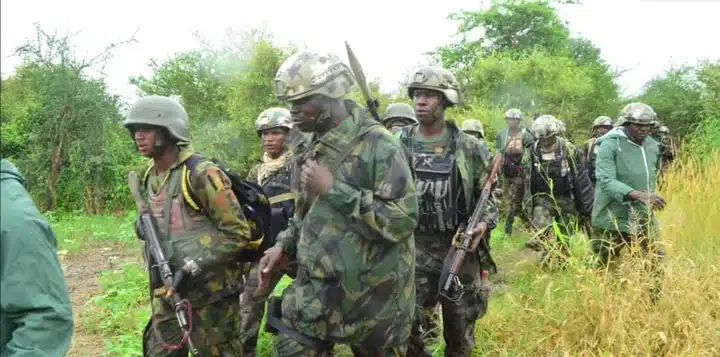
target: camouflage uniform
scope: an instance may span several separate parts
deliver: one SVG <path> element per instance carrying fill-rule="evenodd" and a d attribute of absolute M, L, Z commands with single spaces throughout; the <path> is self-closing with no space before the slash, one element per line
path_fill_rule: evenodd
<path fill-rule="evenodd" d="M 532 131 L 538 140 L 552 138 L 555 142 L 550 152 L 545 151 L 536 141 L 524 154 L 522 163 L 525 174 L 524 196 L 525 206 L 532 210 L 528 214 L 532 217 L 533 228 L 540 230 L 540 240 L 548 240 L 553 234 L 552 222 L 556 221 L 562 234 L 568 237 L 571 233 L 570 228 L 579 214 L 588 216 L 592 208 L 592 187 L 582 163 L 579 151 L 572 143 L 558 136 L 562 130 L 558 120 L 549 115 L 542 115 L 533 122 Z M 532 239 L 526 245 L 530 248 L 548 253 L 538 239 Z M 561 244 L 560 248 L 567 252 L 567 244 Z M 578 189 L 582 190 L 585 194 L 578 198 Z"/>
<path fill-rule="evenodd" d="M 582 158 L 590 180 L 594 183 L 596 182 L 595 169 L 595 164 L 597 153 L 599 148 L 596 144 L 596 139 L 600 136 L 595 130 L 600 127 L 605 127 L 609 129 L 613 129 L 613 123 L 611 118 L 606 116 L 600 116 L 594 120 L 593 126 L 592 131 L 593 129 L 594 136 L 580 148 Z"/>
<path fill-rule="evenodd" d="M 506 234 L 510 234 L 512 230 L 512 226 L 515 216 L 519 214 L 527 224 L 529 220 L 525 214 L 521 207 L 524 178 L 522 170 L 522 157 L 526 147 L 532 144 L 534 140 L 531 134 L 524 129 L 520 129 L 515 135 L 510 135 L 509 128 L 506 127 L 497 133 L 495 141 L 495 150 L 503 154 L 503 158 L 502 175 L 499 175 L 502 186 L 502 190 L 505 203 L 503 210 L 507 215 L 505 230 Z M 505 114 L 506 120 L 521 120 L 522 114 L 519 109 L 509 109 Z"/>
<path fill-rule="evenodd" d="M 287 222 L 294 212 L 294 199 L 290 187 L 290 165 L 292 161 L 292 152 L 285 148 L 285 152 L 280 157 L 273 159 L 266 153 L 263 157 L 264 162 L 256 165 L 250 170 L 247 179 L 257 183 L 261 186 L 266 194 L 271 205 L 272 214 L 271 231 L 271 239 L 287 227 Z M 241 324 L 240 331 L 240 340 L 244 347 L 245 356 L 255 356 L 262 317 L 265 310 L 265 303 L 284 273 L 294 277 L 296 270 L 296 266 L 290 265 L 283 271 L 276 272 L 270 279 L 269 288 L 258 293 L 258 261 L 250 263 L 249 271 L 246 276 L 244 289 L 240 297 Z M 289 110 L 284 108 L 270 108 L 260 114 L 255 124 L 256 131 L 260 137 L 264 130 L 280 128 L 286 129 L 289 135 L 292 125 Z"/>
<path fill-rule="evenodd" d="M 660 172 L 660 176 L 663 176 L 676 156 L 677 156 L 678 148 L 677 140 L 674 137 L 670 136 L 669 129 L 665 126 L 660 126 L 657 130 L 657 134 L 654 136 L 660 144 L 661 166 Z"/>
<path fill-rule="evenodd" d="M 388 129 L 397 134 L 402 127 L 412 124 L 417 123 L 417 119 L 413 108 L 409 105 L 405 103 L 393 103 L 388 106 L 382 118 L 382 124 Z"/>
<path fill-rule="evenodd" d="M 460 222 L 471 214 L 489 171 L 489 153 L 486 145 L 474 137 L 461 132 L 452 122 L 448 120 L 444 136 L 437 138 L 423 138 L 419 132 L 417 124 L 402 129 L 401 140 L 409 149 L 413 158 L 416 173 L 420 172 L 420 163 L 453 158 L 455 165 L 454 173 L 449 175 L 449 184 L 444 184 L 447 176 L 424 180 L 419 175 L 416 183 L 420 202 L 420 220 L 415 235 L 417 247 L 416 254 L 416 314 L 410 346 L 410 355 L 428 355 L 421 329 L 426 318 L 422 308 L 434 306 L 439 302 L 442 308 L 443 332 L 445 343 L 445 356 L 469 356 L 475 343 L 475 323 L 487 312 L 489 288 L 487 278 L 481 278 L 481 270 L 494 270 L 494 263 L 481 257 L 490 258 L 485 254 L 468 254 L 460 271 L 460 280 L 467 290 L 459 302 L 454 303 L 437 295 L 442 271 L 448 252 L 451 248 L 454 234 Z M 453 105 L 459 102 L 458 86 L 454 76 L 444 69 L 436 67 L 426 67 L 417 71 L 409 86 L 409 94 L 412 99 L 414 89 L 425 89 L 441 92 L 447 102 Z M 488 223 L 487 240 L 498 219 L 497 207 L 492 196 L 488 202 L 483 220 Z M 449 202 L 443 198 L 450 197 Z"/>
<path fill-rule="evenodd" d="M 290 328 L 310 338 L 350 345 L 356 356 L 404 355 L 413 317 L 415 295 L 413 270 L 415 255 L 413 231 L 417 223 L 417 204 L 411 172 L 403 149 L 395 137 L 369 117 L 367 111 L 350 101 L 344 101 L 351 116 L 321 136 L 315 134 L 314 140 L 298 147 L 293 161 L 291 187 L 297 193 L 295 213 L 288 226 L 278 237 L 278 244 L 291 261 L 296 259 L 298 267 L 297 277 L 282 295 L 282 322 Z M 355 83 L 350 70 L 336 55 L 301 52 L 290 57 L 281 65 L 276 77 L 278 99 L 293 102 L 314 95 L 341 100 Z M 329 191 L 316 195 L 301 186 L 300 170 L 306 159 L 314 159 L 331 170 L 334 179 Z M 323 352 L 303 344 L 281 331 L 276 344 L 276 356 L 316 356 Z M 323 114 L 317 122 L 331 119 Z"/>
<path fill-rule="evenodd" d="M 216 165 L 209 161 L 200 161 L 189 174 L 189 188 L 206 213 L 202 213 L 190 207 L 181 191 L 184 163 L 192 153 L 186 146 L 188 135 L 188 118 L 183 106 L 168 97 L 148 96 L 138 100 L 131 109 L 123 125 L 132 132 L 136 125 L 150 125 L 165 129 L 182 146 L 178 156 L 166 175 L 159 176 L 151 163 L 145 175 L 143 194 L 151 211 L 158 223 L 158 233 L 162 249 L 168 258 L 173 272 L 183 268 L 191 274 L 178 292 L 193 304 L 191 339 L 202 356 L 242 356 L 243 352 L 237 334 L 240 314 L 238 294 L 242 286 L 242 266 L 233 258 L 242 251 L 251 247 L 249 223 L 244 217 L 241 207 L 232 191 L 229 179 Z M 164 297 L 165 289 L 152 273 L 150 282 L 153 295 L 152 301 L 153 313 L 143 334 L 143 344 L 144 356 L 188 356 L 187 348 L 170 352 L 159 343 L 158 332 L 167 343 L 179 343 L 181 335 L 173 308 Z"/>

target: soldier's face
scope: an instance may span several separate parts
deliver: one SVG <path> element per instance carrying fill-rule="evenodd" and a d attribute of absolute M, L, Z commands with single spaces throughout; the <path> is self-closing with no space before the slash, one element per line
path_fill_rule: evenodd
<path fill-rule="evenodd" d="M 596 137 L 599 137 L 604 135 L 612 128 L 610 127 L 604 126 L 600 126 L 595 128 L 595 133 Z"/>
<path fill-rule="evenodd" d="M 282 128 L 276 128 L 272 129 L 266 130 L 261 133 L 261 139 L 264 151 L 272 156 L 276 156 L 282 153 L 282 148 L 283 150 L 286 134 L 286 130 Z"/>
<path fill-rule="evenodd" d="M 432 124 L 438 119 L 439 119 L 443 110 L 443 98 L 441 93 L 432 90 L 416 89 L 413 93 L 413 101 L 415 106 L 415 110 L 418 121 L 423 124 Z"/>
<path fill-rule="evenodd" d="M 315 95 L 297 100 L 291 103 L 291 118 L 295 126 L 302 132 L 311 132 L 316 130 L 316 120 L 322 113 L 322 107 Z"/>
<path fill-rule="evenodd" d="M 645 138 L 649 135 L 652 129 L 653 125 L 641 125 L 632 123 L 626 124 L 626 132 L 630 139 L 638 144 L 643 142 Z"/>
<path fill-rule="evenodd" d="M 512 129 L 516 129 L 519 125 L 520 120 L 513 118 L 506 118 L 508 128 Z"/>
<path fill-rule="evenodd" d="M 140 154 L 145 157 L 151 157 L 153 150 L 157 137 L 157 128 L 149 125 L 136 125 L 131 128 L 132 135 L 137 149 Z"/>

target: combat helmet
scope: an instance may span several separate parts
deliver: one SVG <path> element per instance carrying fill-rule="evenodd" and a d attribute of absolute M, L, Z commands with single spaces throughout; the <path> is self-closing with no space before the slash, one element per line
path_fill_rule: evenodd
<path fill-rule="evenodd" d="M 133 104 L 123 124 L 124 127 L 130 129 L 134 125 L 148 125 L 160 127 L 167 129 L 171 137 L 180 142 L 189 142 L 189 118 L 183 106 L 179 102 L 169 97 L 152 95 L 140 98 Z"/>
<path fill-rule="evenodd" d="M 336 55 L 332 53 L 324 53 L 309 51 L 302 51 L 291 56 L 282 63 L 275 77 L 276 95 L 278 99 L 291 102 L 317 94 L 336 99 L 343 98 L 350 90 L 355 81 L 352 73 L 348 66 Z"/>
<path fill-rule="evenodd" d="M 666 126 L 660 126 L 662 127 L 658 128 L 658 133 L 663 134 L 669 134 L 670 132 L 668 127 Z"/>
<path fill-rule="evenodd" d="M 481 137 L 484 137 L 484 129 L 481 121 L 480 121 L 476 119 L 468 119 L 462 122 L 462 131 L 464 132 L 479 133 Z"/>
<path fill-rule="evenodd" d="M 436 66 L 427 66 L 419 69 L 414 73 L 408 85 L 408 95 L 412 100 L 414 90 L 419 89 L 425 89 L 438 91 L 442 93 L 449 104 L 448 106 L 452 106 L 461 103 L 461 97 L 458 82 L 453 74 L 444 68 Z"/>
<path fill-rule="evenodd" d="M 518 109 L 514 108 L 510 108 L 512 109 L 507 110 L 504 115 L 505 119 L 515 119 L 520 120 L 522 116 L 522 112 Z"/>
<path fill-rule="evenodd" d="M 654 110 L 649 106 L 643 103 L 634 102 L 627 105 L 621 110 L 617 125 L 620 126 L 630 123 L 641 125 L 654 125 L 657 120 L 657 116 Z"/>
<path fill-rule="evenodd" d="M 533 121 L 531 128 L 533 135 L 538 139 L 542 139 L 551 137 L 556 135 L 561 132 L 560 123 L 554 116 L 550 115 L 541 115 Z"/>
<path fill-rule="evenodd" d="M 388 106 L 382 118 L 382 124 L 385 125 L 395 118 L 404 118 L 413 123 L 417 123 L 417 120 L 414 109 L 409 105 L 405 103 L 393 103 Z"/>
<path fill-rule="evenodd" d="M 255 123 L 255 128 L 258 135 L 261 135 L 262 131 L 277 128 L 285 128 L 288 130 L 292 129 L 292 124 L 290 111 L 288 109 L 279 107 L 274 107 L 265 110 L 259 115 Z"/>
<path fill-rule="evenodd" d="M 603 126 L 612 127 L 613 125 L 612 120 L 610 117 L 606 116 L 599 116 L 594 120 L 593 125 L 593 129 L 597 127 Z"/>

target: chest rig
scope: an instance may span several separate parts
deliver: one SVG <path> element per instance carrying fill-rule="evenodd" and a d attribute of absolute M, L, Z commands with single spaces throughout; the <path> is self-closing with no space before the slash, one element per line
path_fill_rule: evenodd
<path fill-rule="evenodd" d="M 555 196 L 569 194 L 572 192 L 571 179 L 570 171 L 566 154 L 565 145 L 562 139 L 558 139 L 554 153 L 543 153 L 537 142 L 533 146 L 533 150 L 531 155 L 532 161 L 531 188 L 533 193 L 551 193 Z"/>
<path fill-rule="evenodd" d="M 413 126 L 407 132 L 407 136 L 404 140 L 409 148 L 412 161 L 412 167 L 416 177 L 416 192 L 418 196 L 419 212 L 419 220 L 418 229 L 422 232 L 442 232 L 455 231 L 459 224 L 458 205 L 461 192 L 460 187 L 460 178 L 456 160 L 456 149 L 457 129 L 447 128 L 451 132 L 449 142 L 441 155 L 415 152 L 412 140 L 415 131 Z"/>

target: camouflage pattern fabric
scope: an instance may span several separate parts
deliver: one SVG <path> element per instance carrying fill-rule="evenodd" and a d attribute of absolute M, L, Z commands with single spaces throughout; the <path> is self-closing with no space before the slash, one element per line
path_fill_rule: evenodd
<path fill-rule="evenodd" d="M 500 181 L 502 185 L 502 190 L 504 199 L 503 212 L 518 214 L 524 217 L 526 216 L 522 209 L 522 205 L 524 193 L 524 188 L 525 178 L 522 174 L 516 177 L 501 177 Z"/>
<path fill-rule="evenodd" d="M 276 344 L 276 356 L 289 357 L 322 357 L 327 356 L 333 351 L 318 351 L 302 344 L 297 341 L 282 334 L 280 334 L 277 339 Z M 350 346 L 354 357 L 375 357 L 379 356 L 384 357 L 401 357 L 406 356 L 406 346 L 385 348 L 381 351 L 365 348 L 361 346 Z"/>
<path fill-rule="evenodd" d="M 278 236 L 278 243 L 291 261 L 296 258 L 298 266 L 297 277 L 283 293 L 282 318 L 286 325 L 307 336 L 322 340 L 351 345 L 356 348 L 373 348 L 380 351 L 404 345 L 409 337 L 414 312 L 415 292 L 414 279 L 415 249 L 413 232 L 417 224 L 418 208 L 411 171 L 403 149 L 397 139 L 391 133 L 375 123 L 364 110 L 353 103 L 346 102 L 351 116 L 316 140 L 305 152 L 297 154 L 293 164 L 292 188 L 299 192 L 295 205 L 295 214 L 286 230 Z M 364 130 L 370 130 L 333 172 L 334 182 L 328 191 L 315 196 L 300 186 L 299 171 L 306 159 L 314 158 L 320 165 L 331 166 L 351 140 Z M 276 352 L 278 356 L 296 355 L 303 352 L 279 342 Z"/>
<path fill-rule="evenodd" d="M 292 101 L 318 94 L 335 99 L 343 98 L 350 90 L 355 81 L 350 69 L 337 55 L 330 53 L 321 53 L 302 51 L 291 56 L 283 62 L 277 72 L 275 80 L 277 99 L 287 101 Z"/>
<path fill-rule="evenodd" d="M 262 131 L 278 128 L 283 128 L 290 130 L 292 127 L 291 115 L 289 109 L 278 107 L 277 107 L 267 109 L 260 113 L 255 123 L 255 129 L 259 136 Z"/>
<path fill-rule="evenodd" d="M 426 349 L 421 326 L 427 326 L 425 308 L 440 303 L 442 308 L 442 318 L 444 322 L 443 333 L 446 345 L 445 356 L 469 356 L 475 342 L 474 337 L 475 321 L 485 314 L 488 302 L 487 287 L 483 287 L 480 277 L 480 270 L 490 270 L 489 262 L 480 261 L 479 254 L 468 254 L 460 272 L 461 281 L 468 290 L 459 303 L 453 303 L 445 299 L 438 299 L 437 294 L 441 271 L 451 245 L 454 232 L 441 234 L 415 232 L 417 246 L 415 275 L 416 295 L 416 309 L 412 335 L 409 344 L 409 355 L 426 355 Z M 456 163 L 460 173 L 464 206 L 459 207 L 462 212 L 471 213 L 474 208 L 475 199 L 479 196 L 483 184 L 489 172 L 489 150 L 477 138 L 460 132 L 456 137 Z M 452 122 L 447 122 L 447 129 L 445 134 L 439 137 L 425 138 L 416 133 L 412 135 L 413 141 L 406 144 L 414 151 L 421 153 L 442 153 L 452 137 L 448 131 L 459 130 Z M 490 230 L 496 226 L 499 216 L 495 199 L 491 195 L 484 215 Z M 403 137 L 407 138 L 410 130 L 417 130 L 417 125 L 403 128 Z"/>
<path fill-rule="evenodd" d="M 238 338 L 240 305 L 237 297 L 230 297 L 203 307 L 194 307 L 192 317 L 193 329 L 191 333 L 191 338 L 195 346 L 199 351 L 198 356 L 206 357 L 243 357 L 242 346 Z M 182 336 L 172 307 L 164 298 L 156 297 L 152 301 L 154 312 L 151 319 L 155 321 L 157 329 L 166 343 L 176 344 L 180 342 Z M 149 322 L 143 333 L 143 356 L 148 357 L 185 357 L 189 356 L 187 347 L 176 351 L 170 351 L 164 348 L 156 338 L 156 334 Z"/>
<path fill-rule="evenodd" d="M 413 96 L 414 89 L 425 89 L 438 91 L 442 93 L 449 106 L 458 105 L 462 100 L 459 88 L 459 83 L 453 74 L 444 68 L 436 66 L 428 66 L 418 69 L 412 76 L 408 85 L 408 95 L 411 100 Z"/>

